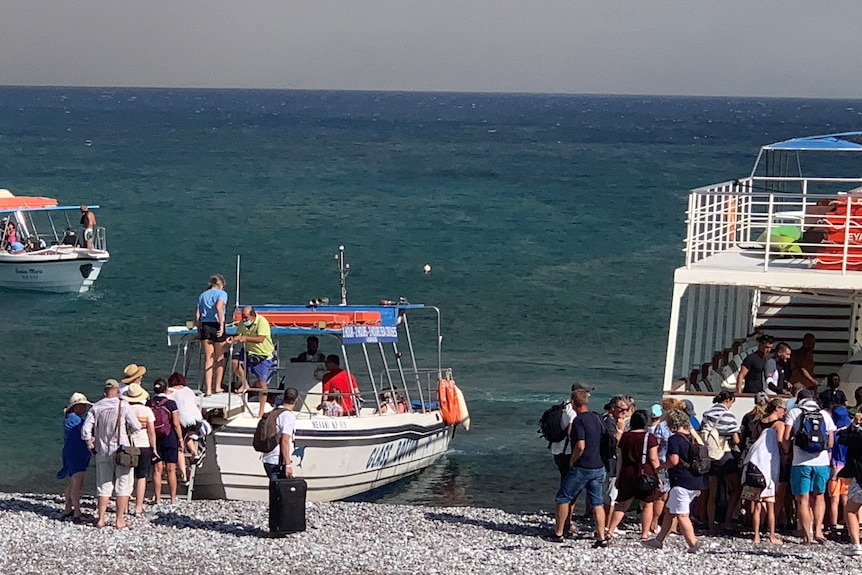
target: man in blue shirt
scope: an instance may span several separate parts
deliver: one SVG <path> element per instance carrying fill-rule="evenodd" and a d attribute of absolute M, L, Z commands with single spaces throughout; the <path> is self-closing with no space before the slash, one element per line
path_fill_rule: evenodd
<path fill-rule="evenodd" d="M 592 510 L 596 524 L 596 540 L 592 547 L 607 547 L 608 543 L 606 536 L 606 517 L 603 505 L 602 487 L 606 474 L 605 466 L 601 456 L 601 444 L 604 428 L 600 414 L 588 410 L 590 393 L 582 389 L 572 393 L 572 404 L 577 415 L 571 426 L 571 443 L 572 447 L 571 468 L 561 484 L 556 496 L 555 529 L 554 533 L 543 537 L 546 541 L 559 543 L 564 541 L 563 534 L 571 520 L 571 502 L 582 489 L 587 495 L 586 506 Z"/>

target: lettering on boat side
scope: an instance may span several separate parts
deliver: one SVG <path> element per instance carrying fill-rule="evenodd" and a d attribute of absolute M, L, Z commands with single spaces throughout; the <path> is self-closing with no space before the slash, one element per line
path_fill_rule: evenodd
<path fill-rule="evenodd" d="M 342 339 L 344 344 L 375 343 L 386 343 L 397 342 L 397 326 L 379 326 L 357 325 L 345 325 L 342 329 Z"/>
<path fill-rule="evenodd" d="M 366 470 L 384 467 L 402 460 L 413 455 L 419 447 L 419 441 L 415 439 L 402 439 L 396 443 L 392 443 L 374 448 L 371 453 L 366 463 Z"/>
<path fill-rule="evenodd" d="M 29 268 L 18 268 L 16 267 L 14 271 L 18 278 L 19 279 L 29 280 L 30 279 L 38 279 L 41 274 L 45 271 L 41 269 Z"/>
<path fill-rule="evenodd" d="M 331 420 L 313 420 L 311 421 L 313 429 L 319 429 L 323 430 L 332 429 L 347 429 L 347 421 Z"/>

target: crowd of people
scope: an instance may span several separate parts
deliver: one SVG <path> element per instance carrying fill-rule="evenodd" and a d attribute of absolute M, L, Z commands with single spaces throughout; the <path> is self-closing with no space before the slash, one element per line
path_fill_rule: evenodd
<path fill-rule="evenodd" d="M 152 505 L 158 505 L 162 500 L 163 484 L 167 482 L 169 502 L 176 503 L 178 482 L 188 481 L 187 455 L 193 462 L 202 455 L 200 439 L 208 433 L 208 424 L 203 420 L 196 394 L 186 384 L 185 377 L 178 373 L 154 380 L 152 396 L 142 385 L 147 369 L 142 365 L 130 364 L 124 369 L 122 379 L 107 379 L 104 385 L 102 399 L 92 404 L 83 393 L 74 393 L 65 411 L 62 468 L 57 475 L 58 479 L 68 478 L 63 518 L 78 522 L 86 521 L 80 505 L 86 471 L 92 456 L 95 460 L 97 503 L 96 527 L 105 527 L 110 497 L 116 497 L 116 527 L 120 529 L 127 527 L 126 515 L 145 515 L 145 494 L 148 482 L 152 480 L 154 495 Z M 130 511 L 129 504 L 134 494 L 134 506 Z"/>
<path fill-rule="evenodd" d="M 827 535 L 849 541 L 848 555 L 862 556 L 859 534 L 862 479 L 862 387 L 856 390 L 856 406 L 850 407 L 836 374 L 828 375 L 824 392 L 801 385 L 795 395 L 777 396 L 757 391 L 753 408 L 739 420 L 732 410 L 738 395 L 727 389 L 714 396 L 712 406 L 698 417 L 691 402 L 668 397 L 647 410 L 638 408 L 632 396 L 615 395 L 600 413 L 589 408 L 592 388 L 576 383 L 560 417 L 567 437 L 549 445 L 560 475 L 553 532 L 542 537 L 556 544 L 576 535 L 571 520 L 577 498 L 586 497 L 586 510 L 595 520 L 595 548 L 605 547 L 622 534 L 620 526 L 635 501 L 639 502 L 639 536 L 645 547 L 662 548 L 669 534 L 678 533 L 685 540 L 688 553 L 698 552 L 698 531 L 713 534 L 749 534 L 759 544 L 764 530 L 770 544 L 781 545 L 783 533 L 798 537 L 803 545 L 825 543 Z"/>

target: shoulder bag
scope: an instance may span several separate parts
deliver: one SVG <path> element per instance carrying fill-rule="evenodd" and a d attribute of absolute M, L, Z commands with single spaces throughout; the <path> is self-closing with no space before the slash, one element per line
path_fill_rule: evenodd
<path fill-rule="evenodd" d="M 122 400 L 119 400 L 117 423 L 117 434 L 118 448 L 114 456 L 114 461 L 117 466 L 133 468 L 137 467 L 141 453 L 140 448 L 132 446 L 123 446 L 121 443 L 121 432 L 123 404 Z"/>
<path fill-rule="evenodd" d="M 659 481 L 657 476 L 645 473 L 645 469 L 647 462 L 647 457 L 649 432 L 645 431 L 644 434 L 644 440 L 642 453 L 640 474 L 638 486 L 638 498 L 642 500 L 648 497 L 654 493 L 658 487 Z"/>

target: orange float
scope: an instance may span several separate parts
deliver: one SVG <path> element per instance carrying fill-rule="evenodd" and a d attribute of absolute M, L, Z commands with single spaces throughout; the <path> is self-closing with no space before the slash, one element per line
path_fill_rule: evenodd
<path fill-rule="evenodd" d="M 459 401 L 455 384 L 453 380 L 443 378 L 438 381 L 438 399 L 444 423 L 448 425 L 455 425 L 461 422 L 461 418 Z"/>

